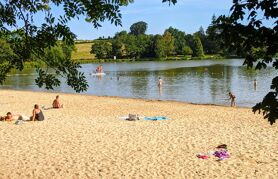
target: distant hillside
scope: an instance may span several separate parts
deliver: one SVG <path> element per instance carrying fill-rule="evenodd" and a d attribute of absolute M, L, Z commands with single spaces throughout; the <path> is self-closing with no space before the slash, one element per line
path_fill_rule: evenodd
<path fill-rule="evenodd" d="M 95 59 L 95 55 L 90 53 L 92 44 L 93 44 L 93 41 L 76 41 L 75 46 L 76 50 L 73 52 L 72 57 L 75 60 L 91 60 Z"/>

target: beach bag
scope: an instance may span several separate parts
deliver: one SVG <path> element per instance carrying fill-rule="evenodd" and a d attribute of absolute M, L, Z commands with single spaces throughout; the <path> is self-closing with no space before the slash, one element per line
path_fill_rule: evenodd
<path fill-rule="evenodd" d="M 128 120 L 132 121 L 139 120 L 139 116 L 135 114 L 129 114 L 128 117 L 127 121 Z"/>
<path fill-rule="evenodd" d="M 23 124 L 23 121 L 21 120 L 16 120 L 15 124 L 18 125 Z"/>

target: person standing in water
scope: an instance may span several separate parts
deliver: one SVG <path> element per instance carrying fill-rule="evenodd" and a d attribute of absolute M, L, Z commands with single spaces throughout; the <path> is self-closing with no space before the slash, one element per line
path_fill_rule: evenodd
<path fill-rule="evenodd" d="M 98 73 L 103 73 L 103 67 L 104 66 L 100 65 L 99 70 L 100 72 Z"/>
<path fill-rule="evenodd" d="M 96 68 L 96 73 L 103 73 L 103 66 L 101 65 Z"/>
<path fill-rule="evenodd" d="M 159 76 L 158 81 L 158 87 L 162 87 L 163 83 L 163 81 Z"/>
<path fill-rule="evenodd" d="M 254 90 L 256 90 L 257 84 L 257 80 L 255 78 L 254 80 Z"/>
<path fill-rule="evenodd" d="M 231 107 L 234 107 L 235 105 L 235 100 L 236 96 L 230 92 L 229 92 L 228 96 L 229 94 L 229 98 L 231 101 Z"/>

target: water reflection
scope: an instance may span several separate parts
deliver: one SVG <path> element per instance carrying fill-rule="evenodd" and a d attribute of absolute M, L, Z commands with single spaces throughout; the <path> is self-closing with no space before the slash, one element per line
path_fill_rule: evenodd
<path fill-rule="evenodd" d="M 94 76 L 90 75 L 99 64 L 90 64 L 82 65 L 82 70 L 86 75 L 90 87 L 86 93 L 90 94 L 108 96 L 121 96 L 126 97 L 184 101 L 196 103 L 208 103 L 229 105 L 227 93 L 231 90 L 237 97 L 237 105 L 242 106 L 252 106 L 256 103 L 262 100 L 263 96 L 268 92 L 271 80 L 275 75 L 275 70 L 269 67 L 265 70 L 259 71 L 252 70 L 242 66 L 243 60 L 237 59 L 231 60 L 215 60 L 193 61 L 159 62 L 114 63 L 107 63 L 103 64 L 106 76 Z M 34 83 L 36 76 L 35 69 L 29 69 L 22 72 L 13 71 L 8 77 L 2 88 L 37 90 L 44 90 L 37 87 Z M 62 79 L 62 84 L 53 91 L 57 91 L 75 93 L 72 89 L 67 86 L 66 82 Z M 163 84 L 160 89 L 157 84 L 159 76 L 163 80 Z"/>

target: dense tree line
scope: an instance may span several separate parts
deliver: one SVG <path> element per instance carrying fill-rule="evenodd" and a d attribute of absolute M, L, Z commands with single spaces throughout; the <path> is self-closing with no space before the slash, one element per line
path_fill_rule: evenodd
<path fill-rule="evenodd" d="M 112 58 L 115 56 L 118 58 L 131 58 L 135 59 L 144 58 L 162 58 L 171 56 L 184 55 L 195 57 L 202 57 L 206 54 L 216 54 L 227 55 L 233 53 L 226 51 L 221 48 L 221 41 L 220 36 L 217 35 L 216 28 L 214 28 L 215 24 L 215 18 L 213 15 L 212 23 L 205 32 L 202 27 L 195 33 L 191 35 L 184 32 L 178 29 L 171 27 L 165 30 L 163 34 L 152 35 L 146 34 L 148 23 L 141 21 L 137 22 L 131 25 L 130 32 L 124 31 L 116 33 L 114 37 L 105 38 L 101 37 L 95 41 L 92 47 L 91 53 L 96 54 L 96 57 L 101 59 Z"/>

